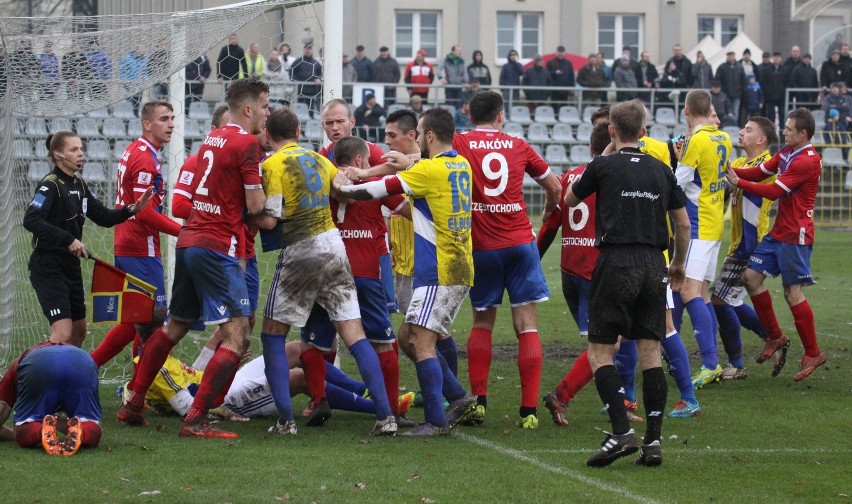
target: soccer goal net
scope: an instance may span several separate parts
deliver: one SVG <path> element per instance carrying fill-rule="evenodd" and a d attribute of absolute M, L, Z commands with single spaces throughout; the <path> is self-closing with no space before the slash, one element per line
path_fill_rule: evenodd
<path fill-rule="evenodd" d="M 50 330 L 28 279 L 27 266 L 31 251 L 31 235 L 22 226 L 22 219 L 39 180 L 51 171 L 45 142 L 49 133 L 66 130 L 75 132 L 83 141 L 87 159 L 81 174 L 102 202 L 112 207 L 116 199 L 116 164 L 128 145 L 143 134 L 139 113 L 142 104 L 149 99 L 168 100 L 176 113 L 176 128 L 171 141 L 159 153 L 164 180 L 175 180 L 185 157 L 196 151 L 210 127 L 212 111 L 223 102 L 228 81 L 251 76 L 269 81 L 271 101 L 296 107 L 301 89 L 291 81 L 290 66 L 309 44 L 319 60 L 323 38 L 320 0 L 257 0 L 204 10 L 92 16 L 0 17 L 0 168 L 3 177 L 0 186 L 0 371 L 26 348 L 46 338 Z M 113 261 L 113 231 L 87 223 L 83 242 L 98 258 Z M 127 349 L 102 369 L 102 378 L 119 379 L 130 376 L 131 351 Z M 178 349 L 181 358 L 191 363 L 209 335 L 209 331 L 194 333 Z M 83 348 L 88 351 L 98 344 L 110 327 L 90 326 Z M 270 278 L 274 262 L 260 259 L 261 278 Z M 163 238 L 163 262 L 168 265 L 174 241 Z M 88 296 L 92 263 L 83 260 L 83 274 Z M 261 285 L 261 307 L 267 290 Z M 165 214 L 172 195 L 165 197 Z M 320 143 L 320 135 L 307 140 Z M 166 285 L 171 283 L 167 269 Z"/>

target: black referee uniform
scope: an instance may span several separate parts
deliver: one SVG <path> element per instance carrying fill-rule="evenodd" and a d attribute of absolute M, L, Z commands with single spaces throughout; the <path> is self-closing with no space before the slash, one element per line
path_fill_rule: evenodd
<path fill-rule="evenodd" d="M 590 291 L 589 342 L 614 345 L 619 335 L 632 339 L 639 338 L 661 340 L 665 333 L 666 284 L 667 270 L 662 251 L 668 247 L 667 211 L 685 207 L 686 199 L 670 168 L 654 158 L 634 148 L 623 148 L 616 155 L 595 157 L 588 165 L 582 176 L 572 187 L 573 194 L 582 200 L 596 191 L 596 244 L 601 250 L 594 269 Z"/>
<path fill-rule="evenodd" d="M 29 277 L 43 311 L 51 324 L 59 320 L 69 318 L 73 321 L 85 319 L 86 311 L 80 260 L 67 249 L 74 241 L 82 239 L 83 225 L 87 217 L 100 226 L 111 227 L 133 216 L 128 206 L 120 209 L 107 209 L 92 193 L 81 177 L 69 175 L 55 166 L 53 171 L 41 180 L 23 219 L 23 226 L 33 234 L 32 244 L 34 249 L 28 265 Z"/>

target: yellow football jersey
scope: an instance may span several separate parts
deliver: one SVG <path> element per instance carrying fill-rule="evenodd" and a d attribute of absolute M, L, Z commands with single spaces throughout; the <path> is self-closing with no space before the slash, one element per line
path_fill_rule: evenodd
<path fill-rule="evenodd" d="M 649 155 L 662 162 L 667 166 L 671 166 L 671 157 L 669 152 L 668 143 L 646 136 L 639 139 L 638 144 L 640 151 Z"/>
<path fill-rule="evenodd" d="M 411 197 L 414 234 L 414 287 L 442 285 L 473 285 L 473 271 L 471 229 L 471 204 L 472 174 L 469 162 L 453 150 L 429 159 L 421 159 L 409 169 L 395 175 L 402 181 L 406 194 Z"/>
<path fill-rule="evenodd" d="M 289 143 L 281 148 L 262 163 L 262 172 L 263 188 L 267 197 L 267 209 L 283 220 L 283 230 L 282 243 L 285 247 L 302 240 L 336 228 L 329 207 L 329 193 L 332 179 L 339 170 L 327 159 L 314 152 L 300 147 L 294 143 Z"/>
<path fill-rule="evenodd" d="M 192 368 L 171 355 L 169 355 L 159 371 L 147 392 L 145 398 L 154 408 L 163 411 L 169 411 L 173 409 L 169 402 L 181 390 L 196 387 L 201 383 L 203 372 Z M 135 357 L 133 361 L 138 363 L 139 357 Z"/>
<path fill-rule="evenodd" d="M 773 202 L 751 193 L 745 193 L 737 187 L 731 195 L 731 240 L 728 255 L 739 258 L 748 259 L 757 245 L 769 231 L 770 223 L 769 215 Z M 758 167 L 771 157 L 769 150 L 765 150 L 754 158 L 749 160 L 745 155 L 731 162 L 731 168 L 747 168 Z M 777 173 L 763 181 L 763 183 L 773 183 L 777 176 Z"/>
<path fill-rule="evenodd" d="M 700 126 L 695 128 L 692 135 L 685 143 L 675 174 L 679 184 L 687 196 L 686 208 L 691 222 L 691 239 L 713 240 L 721 240 L 724 226 L 723 218 L 724 214 L 725 173 L 732 148 L 731 136 L 714 126 Z"/>
<path fill-rule="evenodd" d="M 394 271 L 403 275 L 412 276 L 414 269 L 414 230 L 412 221 L 398 214 L 392 214 L 390 218 L 389 237 L 391 248 L 390 252 L 392 257 Z"/>

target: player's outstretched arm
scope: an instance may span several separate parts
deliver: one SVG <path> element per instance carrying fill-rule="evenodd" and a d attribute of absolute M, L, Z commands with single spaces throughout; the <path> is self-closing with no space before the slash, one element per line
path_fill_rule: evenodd
<path fill-rule="evenodd" d="M 342 173 L 338 173 L 332 180 L 332 196 L 336 198 L 340 197 L 355 200 L 372 200 L 382 198 L 391 194 L 402 194 L 403 192 L 401 185 L 396 177 L 366 183 L 358 185 L 352 185 L 350 180 Z M 389 180 L 397 180 L 395 186 L 399 186 L 398 191 L 391 191 L 389 187 Z"/>
<path fill-rule="evenodd" d="M 673 291 L 679 292 L 685 280 L 685 262 L 690 240 L 690 232 L 691 228 L 688 215 L 684 206 L 680 208 L 669 211 L 669 215 L 673 223 L 674 233 L 674 252 L 671 263 L 669 266 L 669 283 Z"/>

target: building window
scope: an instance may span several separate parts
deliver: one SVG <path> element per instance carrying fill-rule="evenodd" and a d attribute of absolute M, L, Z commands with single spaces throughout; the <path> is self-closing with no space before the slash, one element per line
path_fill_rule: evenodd
<path fill-rule="evenodd" d="M 597 44 L 598 51 L 603 52 L 605 59 L 613 59 L 617 56 L 621 56 L 623 46 L 630 46 L 634 59 L 639 53 L 643 36 L 643 16 L 635 14 L 625 14 L 621 15 L 611 14 L 598 14 Z"/>
<path fill-rule="evenodd" d="M 716 42 L 722 46 L 726 45 L 741 32 L 742 18 L 734 16 L 698 16 L 698 42 L 708 35 L 713 37 Z"/>
<path fill-rule="evenodd" d="M 530 60 L 542 52 L 541 30 L 542 20 L 542 13 L 518 12 L 497 12 L 496 50 L 495 59 L 500 64 L 505 63 L 510 50 L 514 49 L 518 51 L 520 60 Z"/>
<path fill-rule="evenodd" d="M 440 11 L 395 11 L 395 26 L 394 57 L 401 59 L 413 59 L 420 48 L 425 50 L 428 58 L 434 59 L 438 57 L 439 51 L 438 43 L 439 39 Z"/>

